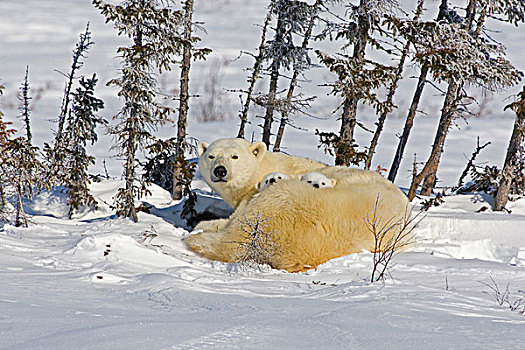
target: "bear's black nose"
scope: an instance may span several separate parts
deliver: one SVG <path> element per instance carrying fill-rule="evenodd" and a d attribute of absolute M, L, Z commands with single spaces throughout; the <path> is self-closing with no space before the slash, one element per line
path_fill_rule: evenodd
<path fill-rule="evenodd" d="M 276 181 L 276 179 L 275 178 L 271 178 L 269 181 L 269 183 L 275 183 Z"/>
<path fill-rule="evenodd" d="M 217 166 L 214 170 L 213 172 L 216 177 L 219 178 L 223 178 L 227 175 L 227 171 L 225 167 L 223 166 Z"/>
<path fill-rule="evenodd" d="M 319 184 L 314 184 L 313 187 L 318 188 L 320 187 Z"/>

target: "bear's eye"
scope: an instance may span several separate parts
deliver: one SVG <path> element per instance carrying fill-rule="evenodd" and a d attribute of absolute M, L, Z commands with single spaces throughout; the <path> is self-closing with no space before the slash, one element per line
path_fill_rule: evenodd
<path fill-rule="evenodd" d="M 233 159 L 238 159 L 238 156 L 237 155 L 233 155 L 232 158 Z"/>
<path fill-rule="evenodd" d="M 213 155 L 209 155 L 208 159 L 209 158 L 210 159 L 214 159 L 215 157 Z"/>
<path fill-rule="evenodd" d="M 323 187 L 325 184 L 325 182 L 322 182 Z"/>
<path fill-rule="evenodd" d="M 312 184 L 312 181 L 308 181 L 309 184 Z"/>

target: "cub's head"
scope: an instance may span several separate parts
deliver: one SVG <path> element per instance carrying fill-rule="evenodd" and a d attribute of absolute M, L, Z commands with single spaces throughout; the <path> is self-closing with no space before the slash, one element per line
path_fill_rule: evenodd
<path fill-rule="evenodd" d="M 263 178 L 261 182 L 257 183 L 256 188 L 260 193 L 271 185 L 280 181 L 290 179 L 290 176 L 287 175 L 283 173 L 277 172 L 273 172 L 268 174 Z"/>
<path fill-rule="evenodd" d="M 200 173 L 212 189 L 228 201 L 227 195 L 234 195 L 227 192 L 238 191 L 248 186 L 252 188 L 256 184 L 259 171 L 260 165 L 265 156 L 267 149 L 265 144 L 261 142 L 253 144 L 243 139 L 220 139 L 210 144 L 201 141 L 198 145 L 199 163 Z"/>
<path fill-rule="evenodd" d="M 336 183 L 335 179 L 328 178 L 328 177 L 318 172 L 310 172 L 300 176 L 301 181 L 303 181 L 307 183 L 316 188 L 329 188 L 334 187 Z"/>

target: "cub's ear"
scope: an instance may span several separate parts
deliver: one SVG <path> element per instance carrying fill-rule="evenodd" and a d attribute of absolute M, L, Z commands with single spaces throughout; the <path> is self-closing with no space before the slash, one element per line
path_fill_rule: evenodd
<path fill-rule="evenodd" d="M 335 186 L 337 182 L 335 179 L 330 179 L 330 180 L 332 184 L 332 186 Z"/>
<path fill-rule="evenodd" d="M 253 144 L 249 147 L 251 152 L 254 156 L 260 160 L 262 160 L 264 157 L 267 151 L 267 148 L 265 143 L 261 142 L 258 142 Z"/>
<path fill-rule="evenodd" d="M 201 156 L 207 149 L 209 145 L 209 143 L 202 141 L 201 143 L 200 141 L 197 147 L 198 155 Z"/>

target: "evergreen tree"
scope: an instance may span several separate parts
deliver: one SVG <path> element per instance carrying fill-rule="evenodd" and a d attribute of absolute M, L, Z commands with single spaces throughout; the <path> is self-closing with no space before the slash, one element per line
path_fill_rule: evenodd
<path fill-rule="evenodd" d="M 393 99 L 397 89 L 399 82 L 402 78 L 405 62 L 408 57 L 411 44 L 409 40 L 406 40 L 401 52 L 398 64 L 395 70 L 393 79 L 389 84 L 386 100 L 383 102 L 384 106 L 378 118 L 376 125 L 376 129 L 373 136 L 368 150 L 364 168 L 369 171 L 375 151 L 379 141 L 379 138 L 383 130 L 386 119 L 393 109 L 394 108 Z M 417 8 L 416 8 L 413 21 L 418 21 L 422 13 L 425 0 L 418 0 Z"/>
<path fill-rule="evenodd" d="M 193 35 L 193 26 L 195 25 L 192 20 L 194 0 L 185 0 L 181 19 L 182 27 L 181 44 L 182 42 L 182 55 L 180 79 L 179 111 L 177 123 L 177 132 L 175 154 L 172 198 L 179 201 L 188 189 L 183 186 L 188 182 L 184 175 L 189 173 L 186 167 L 188 163 L 185 157 L 185 154 L 189 147 L 186 138 L 186 134 L 189 105 L 189 77 L 192 59 L 205 59 L 206 55 L 212 51 L 207 48 L 196 48 L 195 44 L 201 39 Z"/>
<path fill-rule="evenodd" d="M 465 85 L 479 86 L 490 91 L 500 90 L 515 84 L 521 79 L 522 73 L 516 70 L 504 57 L 504 47 L 484 37 L 482 29 L 488 16 L 495 15 L 506 7 L 497 10 L 488 2 L 477 0 L 470 0 L 463 20 L 458 23 L 423 23 L 413 30 L 412 34 L 415 38 L 424 40 L 415 40 L 415 46 L 420 50 L 416 57 L 424 57 L 431 63 L 430 68 L 433 78 L 439 82 L 446 82 L 448 86 L 444 101 L 439 124 L 430 155 L 421 172 L 414 176 L 409 191 L 409 199 L 413 199 L 418 185 L 423 181 L 422 195 L 429 195 L 436 182 L 436 176 L 444 145 L 450 126 L 458 111 L 458 107 L 466 97 L 463 89 Z"/>
<path fill-rule="evenodd" d="M 313 26 L 313 19 L 317 14 L 319 3 L 317 2 L 313 5 L 308 5 L 305 1 L 289 0 L 276 0 L 276 2 L 270 6 L 269 11 L 277 18 L 274 37 L 265 44 L 263 51 L 263 60 L 270 63 L 266 70 L 270 77 L 268 93 L 260 96 L 255 100 L 258 104 L 265 108 L 265 112 L 262 135 L 262 140 L 270 149 L 270 141 L 272 125 L 274 121 L 274 114 L 275 110 L 282 112 L 291 108 L 290 103 L 291 98 L 280 99 L 278 95 L 278 83 L 281 76 L 281 69 L 297 71 L 297 75 L 310 67 L 311 63 L 308 53 L 308 39 L 312 32 L 305 34 L 310 26 Z M 294 44 L 294 36 L 303 36 L 305 39 L 301 45 Z M 295 87 L 297 76 L 292 85 Z M 293 93 L 293 87 L 290 91 Z"/>
<path fill-rule="evenodd" d="M 137 212 L 134 201 L 147 193 L 147 188 L 137 174 L 137 151 L 144 149 L 154 138 L 150 131 L 167 121 L 172 109 L 155 101 L 157 96 L 155 74 L 168 70 L 182 52 L 183 44 L 181 23 L 184 23 L 183 13 L 166 7 L 162 7 L 160 2 L 155 0 L 127 0 L 118 5 L 111 5 L 98 0 L 92 2 L 106 18 L 107 22 L 113 22 L 118 31 L 134 41 L 130 47 L 120 47 L 118 51 L 122 58 L 121 78 L 111 80 L 108 84 L 121 88 L 118 94 L 125 101 L 122 109 L 115 117 L 117 124 L 111 131 L 115 136 L 116 140 L 115 148 L 125 160 L 124 171 L 125 187 L 120 189 L 115 199 L 116 210 L 118 215 L 132 218 L 138 222 Z"/>
<path fill-rule="evenodd" d="M 77 75 L 83 64 L 82 59 L 87 57 L 87 53 L 89 49 L 94 43 L 91 38 L 91 34 L 88 23 L 84 32 L 79 35 L 79 40 L 76 44 L 75 48 L 73 52 L 71 68 L 69 73 L 62 73 L 66 78 L 60 113 L 58 117 L 57 124 L 58 125 L 53 146 L 46 144 L 44 146 L 44 151 L 46 154 L 47 165 L 50 172 L 49 177 L 52 178 L 60 175 L 63 168 L 63 162 L 65 158 L 64 131 L 67 119 L 70 109 L 70 105 L 74 83 L 77 79 Z"/>
<path fill-rule="evenodd" d="M 72 107 L 68 117 L 67 124 L 64 134 L 64 141 L 66 152 L 62 182 L 65 184 L 69 197 L 68 203 L 69 207 L 69 218 L 71 218 L 75 210 L 83 206 L 93 207 L 96 208 L 97 202 L 91 194 L 88 187 L 90 183 L 88 171 L 88 166 L 95 163 L 95 158 L 87 154 L 86 146 L 89 141 L 92 145 L 99 139 L 95 129 L 98 124 L 105 124 L 106 121 L 96 116 L 96 113 L 104 107 L 104 102 L 94 96 L 94 90 L 98 80 L 95 74 L 91 78 L 81 77 L 79 83 L 80 85 L 72 95 L 73 96 Z"/>
<path fill-rule="evenodd" d="M 280 152 L 280 148 L 284 132 L 285 126 L 289 124 L 289 114 L 295 110 L 293 109 L 299 109 L 294 104 L 304 105 L 308 103 L 310 99 L 308 99 L 301 101 L 293 101 L 295 88 L 298 84 L 299 75 L 303 73 L 303 71 L 309 67 L 310 63 L 308 60 L 307 65 L 301 64 L 294 64 L 293 69 L 293 73 L 289 83 L 288 89 L 281 108 L 281 117 L 273 148 L 273 152 Z M 308 24 L 305 31 L 304 31 L 302 43 L 300 47 L 304 54 L 309 49 L 308 45 L 312 35 L 313 29 L 318 18 L 318 14 L 323 3 L 323 0 L 316 0 L 314 4 L 310 6 Z"/>
<path fill-rule="evenodd" d="M 513 131 L 509 144 L 496 195 L 494 207 L 494 210 L 499 211 L 504 209 L 511 193 L 525 195 L 525 105 L 525 86 L 519 96 L 519 100 L 505 107 L 515 111 L 516 115 Z"/>
<path fill-rule="evenodd" d="M 10 137 L 15 131 L 14 129 L 10 129 L 8 126 L 12 124 L 3 120 L 4 115 L 0 110 L 0 164 L 3 164 L 7 159 L 7 155 L 5 152 Z M 5 192 L 5 188 L 7 184 L 7 178 L 3 176 L 0 176 L 0 219 L 4 219 L 8 213 L 7 202 Z M 4 86 L 0 84 L 0 96 L 4 95 L 3 94 Z M 3 172 L 0 167 L 0 173 L 4 173 Z"/>
<path fill-rule="evenodd" d="M 32 142 L 32 135 L 30 125 L 30 112 L 31 114 L 30 105 L 30 100 L 32 99 L 29 95 L 29 91 L 30 89 L 28 79 L 28 75 L 29 69 L 27 65 L 24 80 L 20 89 L 20 93 L 18 98 L 21 102 L 21 106 L 19 108 L 20 113 L 20 117 L 22 118 L 25 125 L 26 133 L 26 137 L 30 145 Z"/>
<path fill-rule="evenodd" d="M 333 94 L 341 96 L 343 100 L 342 104 L 341 127 L 338 135 L 331 133 L 319 133 L 321 144 L 335 153 L 335 165 L 341 165 L 357 164 L 366 159 L 366 153 L 357 150 L 354 138 L 355 128 L 358 124 L 357 115 L 357 107 L 359 102 L 364 102 L 372 105 L 379 114 L 389 107 L 378 99 L 376 90 L 392 81 L 396 77 L 392 68 L 370 60 L 365 57 L 367 47 L 384 50 L 380 42 L 374 39 L 372 35 L 375 32 L 382 32 L 381 19 L 387 14 L 391 14 L 399 6 L 396 1 L 376 0 L 360 0 L 358 5 L 348 5 L 347 17 L 341 24 L 328 21 L 327 28 L 321 38 L 329 37 L 331 39 L 345 39 L 346 43 L 343 47 L 343 52 L 335 55 L 329 55 L 320 51 L 316 51 L 321 62 L 337 75 L 337 80 L 331 84 Z M 351 55 L 345 53 L 350 46 L 353 50 Z"/>
<path fill-rule="evenodd" d="M 426 85 L 427 79 L 430 69 L 431 62 L 423 56 L 416 60 L 420 62 L 420 71 L 415 91 L 413 95 L 402 132 L 399 138 L 399 142 L 389 171 L 388 178 L 391 182 L 394 182 L 398 172 L 413 125 L 423 91 Z M 462 20 L 456 12 L 449 10 L 448 5 L 448 0 L 441 0 L 437 17 L 436 22 L 458 23 Z M 388 21 L 392 20 L 397 21 L 395 17 L 391 16 L 386 20 Z M 411 39 L 407 37 L 407 43 L 411 43 Z"/>
<path fill-rule="evenodd" d="M 47 188 L 48 184 L 45 178 L 46 169 L 42 163 L 38 160 L 38 148 L 30 145 L 25 137 L 19 137 L 7 140 L 2 150 L 2 161 L 0 165 L 1 178 L 6 182 L 13 191 L 16 203 L 15 208 L 15 218 L 14 225 L 28 227 L 28 220 L 23 208 L 23 198 L 31 200 L 35 189 Z"/>
<path fill-rule="evenodd" d="M 273 10 L 276 0 L 270 0 L 268 7 L 268 11 L 261 32 L 261 40 L 258 49 L 258 56 L 252 55 L 255 59 L 253 67 L 251 69 L 251 75 L 248 79 L 249 86 L 247 90 L 242 92 L 246 93 L 246 98 L 239 116 L 240 120 L 240 124 L 237 138 L 245 138 L 245 129 L 248 122 L 248 114 L 251 102 L 252 102 L 255 85 L 260 76 L 264 59 L 267 29 L 271 22 Z"/>

